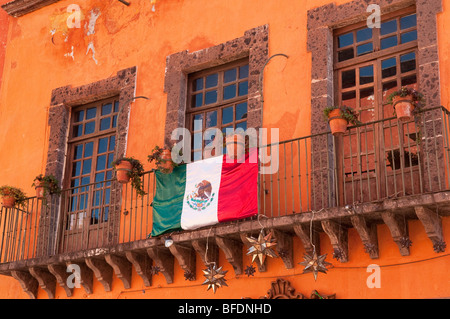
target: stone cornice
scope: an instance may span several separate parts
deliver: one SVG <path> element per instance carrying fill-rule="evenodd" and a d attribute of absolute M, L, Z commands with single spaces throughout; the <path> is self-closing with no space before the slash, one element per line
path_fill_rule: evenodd
<path fill-rule="evenodd" d="M 61 0 L 14 0 L 2 5 L 2 8 L 10 15 L 14 17 L 19 17 L 24 15 L 35 11 L 41 8 L 60 1 Z"/>

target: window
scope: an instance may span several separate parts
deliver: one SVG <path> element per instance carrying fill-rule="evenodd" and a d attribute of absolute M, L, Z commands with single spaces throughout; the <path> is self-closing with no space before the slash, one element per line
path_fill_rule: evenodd
<path fill-rule="evenodd" d="M 364 123 L 372 123 L 352 130 L 343 138 L 343 160 L 345 181 L 348 185 L 349 193 L 344 195 L 348 202 L 371 200 L 366 196 L 377 193 L 377 181 L 393 191 L 398 183 L 396 179 L 400 169 L 404 173 L 406 168 L 417 170 L 418 161 L 412 160 L 399 166 L 399 154 L 406 154 L 400 158 L 417 158 L 418 146 L 416 127 L 414 122 L 406 123 L 399 123 L 393 120 L 376 122 L 394 117 L 393 105 L 386 104 L 388 96 L 402 86 L 418 89 L 417 32 L 417 19 L 414 6 L 382 17 L 381 28 L 368 29 L 366 22 L 336 30 L 334 39 L 335 49 L 334 59 L 336 98 L 337 103 L 354 108 L 359 114 L 359 120 Z M 361 194 L 351 192 L 359 181 Z M 362 180 L 366 181 L 368 185 L 363 185 Z"/>
<path fill-rule="evenodd" d="M 192 158 L 194 161 L 202 159 L 203 150 L 208 144 L 212 143 L 213 137 L 209 140 L 203 141 L 203 132 L 209 128 L 218 128 L 225 134 L 227 129 L 234 129 L 241 128 L 245 131 L 247 127 L 248 91 L 249 64 L 247 58 L 224 66 L 194 73 L 189 76 L 188 85 L 188 97 L 187 126 L 190 130 L 192 134 Z"/>
<path fill-rule="evenodd" d="M 116 132 L 119 103 L 117 97 L 79 107 L 73 110 L 70 126 L 69 141 L 69 159 L 66 183 L 66 187 L 71 189 L 67 205 L 68 219 L 67 229 L 78 229 L 84 227 L 88 216 L 90 225 L 104 222 L 108 220 L 111 190 L 112 164 L 116 142 Z"/>

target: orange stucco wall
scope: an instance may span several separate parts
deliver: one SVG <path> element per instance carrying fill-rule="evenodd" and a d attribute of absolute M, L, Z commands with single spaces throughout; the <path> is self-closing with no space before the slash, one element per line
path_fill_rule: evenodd
<path fill-rule="evenodd" d="M 6 43 L 7 39 L 8 31 L 9 16 L 2 9 L 0 12 L 0 87 L 1 89 L 2 78 L 6 49 Z M 7 2 L 6 0 L 2 0 L 1 2 L 0 0 L 0 5 L 2 5 Z"/>
<path fill-rule="evenodd" d="M 164 85 L 166 56 L 185 50 L 192 52 L 225 42 L 243 35 L 245 31 L 261 25 L 269 24 L 269 55 L 280 53 L 288 55 L 288 59 L 273 59 L 267 67 L 264 76 L 264 127 L 280 127 L 280 140 L 309 135 L 310 127 L 311 54 L 307 51 L 306 36 L 307 10 L 326 4 L 329 0 L 280 1 L 240 0 L 159 0 L 153 13 L 149 1 L 135 1 L 128 7 L 115 0 L 92 0 L 82 1 L 64 0 L 19 18 L 10 18 L 8 39 L 0 98 L 0 164 L 2 174 L 0 184 L 15 184 L 30 194 L 33 177 L 44 172 L 48 145 L 48 112 L 52 89 L 68 85 L 75 87 L 111 77 L 119 70 L 134 66 L 138 69 L 136 95 L 148 96 L 150 100 L 136 100 L 132 105 L 126 153 L 142 160 L 147 168 L 151 168 L 145 159 L 153 146 L 163 142 L 166 100 Z M 324 294 L 336 293 L 338 298 L 421 298 L 450 297 L 450 284 L 447 271 L 450 267 L 450 254 L 446 253 L 435 254 L 420 222 L 412 220 L 408 225 L 413 244 L 410 257 L 402 257 L 385 224 L 377 227 L 381 259 L 371 260 L 364 250 L 358 235 L 354 229 L 349 229 L 349 263 L 342 264 L 331 258 L 333 250 L 327 236 L 321 236 L 321 251 L 334 266 L 326 275 L 320 273 L 316 283 L 310 273 L 303 276 L 301 262 L 304 249 L 299 240 L 295 239 L 294 269 L 287 270 L 280 259 L 269 259 L 266 273 L 256 273 L 254 277 L 236 276 L 221 251 L 219 261 L 227 271 L 227 286 L 213 294 L 202 286 L 201 260 L 197 258 L 197 282 L 185 281 L 180 267 L 176 263 L 174 283 L 168 286 L 162 274 L 153 277 L 153 287 L 146 288 L 133 268 L 132 289 L 125 290 L 120 280 L 114 276 L 112 292 L 105 292 L 101 284 L 94 279 L 94 295 L 86 295 L 83 289 L 75 289 L 74 298 L 206 298 L 225 298 L 258 297 L 265 294 L 270 287 L 270 282 L 283 276 L 300 292 L 308 296 L 314 288 Z M 450 73 L 450 34 L 446 31 L 445 22 L 450 20 L 450 0 L 444 0 L 444 11 L 438 17 L 438 31 L 441 79 L 441 99 L 443 105 L 450 107 L 450 81 L 446 75 Z M 67 42 L 56 32 L 52 42 L 51 30 L 67 17 L 65 8 L 74 3 L 78 3 L 82 12 L 81 28 L 68 30 Z M 28 298 L 16 280 L 1 276 L 0 281 L 0 298 Z M 375 263 L 381 267 L 381 288 L 369 289 L 366 284 L 367 266 Z M 86 32 L 93 8 L 99 15 L 91 35 Z M 450 218 L 443 218 L 444 238 L 450 239 Z M 67 298 L 62 288 L 57 286 L 56 298 Z M 244 253 L 244 266 L 250 265 L 250 258 Z M 46 293 L 40 289 L 39 298 L 47 298 Z M 88 50 L 91 42 L 96 51 Z M 0 77 L 2 51 L 0 46 Z M 348 2 L 340 0 L 336 4 Z"/>

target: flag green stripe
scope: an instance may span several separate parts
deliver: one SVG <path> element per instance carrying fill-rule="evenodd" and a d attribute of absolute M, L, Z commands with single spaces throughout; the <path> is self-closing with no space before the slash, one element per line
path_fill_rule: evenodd
<path fill-rule="evenodd" d="M 180 225 L 186 181 L 186 165 L 175 167 L 171 174 L 162 174 L 159 170 L 155 172 L 156 184 L 156 190 L 152 205 L 153 207 L 153 224 L 151 236 L 157 236 L 167 232 L 181 229 L 181 223 Z"/>

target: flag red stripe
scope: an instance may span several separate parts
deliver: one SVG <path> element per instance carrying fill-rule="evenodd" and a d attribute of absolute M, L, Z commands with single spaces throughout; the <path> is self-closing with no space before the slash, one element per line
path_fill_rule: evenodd
<path fill-rule="evenodd" d="M 258 174 L 258 169 L 257 156 L 253 153 L 258 151 L 255 149 L 246 154 L 246 158 L 244 163 L 240 163 L 236 162 L 228 163 L 227 156 L 223 156 L 222 172 L 221 181 L 218 199 L 218 221 L 222 222 L 250 217 L 256 215 L 258 211 L 257 184 Z M 254 161 L 257 163 L 249 163 Z"/>

